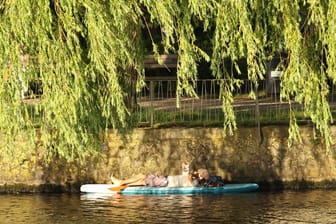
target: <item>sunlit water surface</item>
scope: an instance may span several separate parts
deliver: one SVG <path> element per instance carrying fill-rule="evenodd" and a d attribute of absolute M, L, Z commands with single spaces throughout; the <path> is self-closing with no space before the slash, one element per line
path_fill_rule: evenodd
<path fill-rule="evenodd" d="M 174 195 L 152 196 L 148 195 L 128 196 L 82 195 L 52 194 L 54 195 L 44 194 L 0 195 L 0 223 L 37 223 L 41 224 L 48 223 L 82 223 L 98 224 L 109 223 L 336 223 L 336 191 L 316 190 L 310 191 L 261 192 L 245 194 L 223 195 Z"/>

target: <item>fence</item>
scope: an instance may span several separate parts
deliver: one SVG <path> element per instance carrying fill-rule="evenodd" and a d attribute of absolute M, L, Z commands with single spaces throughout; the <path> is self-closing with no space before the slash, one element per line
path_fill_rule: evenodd
<path fill-rule="evenodd" d="M 139 123 L 146 123 L 152 125 L 159 123 L 163 123 L 196 122 L 202 124 L 214 122 L 223 122 L 225 116 L 222 111 L 223 102 L 219 99 L 220 93 L 219 81 L 211 79 L 203 80 L 198 80 L 195 88 L 198 98 L 184 97 L 180 97 L 180 108 L 176 107 L 176 80 L 147 80 L 144 88 L 137 97 L 137 101 L 139 106 L 137 111 Z M 248 80 L 243 80 L 241 87 L 236 89 L 234 93 L 234 101 L 233 106 L 237 123 L 255 124 L 258 119 L 262 122 L 288 121 L 289 115 L 288 111 L 289 109 L 288 103 L 284 102 L 280 102 L 279 95 L 279 80 L 270 80 L 260 81 L 258 91 L 258 101 L 254 100 L 249 97 L 249 92 L 254 91 L 252 83 Z M 297 104 L 295 108 L 298 114 L 303 110 L 302 106 Z"/>
<path fill-rule="evenodd" d="M 220 98 L 220 91 L 219 80 L 209 79 L 197 80 L 195 88 L 198 98 L 192 97 L 180 97 L 179 107 L 177 107 L 176 90 L 177 81 L 173 78 L 170 79 L 160 80 L 156 79 L 146 80 L 145 85 L 141 92 L 137 96 L 137 102 L 138 106 L 136 112 L 137 120 L 140 125 L 170 124 L 179 123 L 186 125 L 190 124 L 209 125 L 212 123 L 223 123 L 225 115 L 222 110 L 223 104 Z M 264 80 L 259 82 L 258 95 L 258 100 L 251 99 L 248 94 L 254 90 L 251 81 L 247 80 L 242 80 L 242 85 L 233 92 L 234 99 L 233 106 L 236 120 L 238 124 L 245 124 L 252 125 L 258 122 L 270 124 L 271 123 L 288 122 L 289 118 L 289 106 L 287 102 L 281 102 L 279 98 L 280 80 Z M 298 104 L 294 104 L 295 113 L 297 114 L 297 120 L 308 120 L 303 115 L 303 105 Z M 330 89 L 330 95 L 329 99 L 332 110 L 336 108 L 334 102 L 336 99 L 336 86 L 332 85 Z M 34 92 L 41 93 L 41 88 L 38 84 Z M 34 117 L 34 120 L 38 121 L 39 117 Z M 34 108 L 30 107 L 34 115 Z"/>

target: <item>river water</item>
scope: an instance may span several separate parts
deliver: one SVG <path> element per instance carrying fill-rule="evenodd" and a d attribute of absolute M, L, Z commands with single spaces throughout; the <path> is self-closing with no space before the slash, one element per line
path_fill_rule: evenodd
<path fill-rule="evenodd" d="M 58 223 L 63 224 L 72 223 L 79 224 L 130 223 L 336 223 L 336 190 L 311 190 L 309 191 L 294 191 L 260 192 L 243 194 L 221 195 L 166 195 L 160 196 L 156 195 L 116 196 L 68 194 L 36 194 L 0 195 L 0 224 L 34 223 L 45 224 Z"/>

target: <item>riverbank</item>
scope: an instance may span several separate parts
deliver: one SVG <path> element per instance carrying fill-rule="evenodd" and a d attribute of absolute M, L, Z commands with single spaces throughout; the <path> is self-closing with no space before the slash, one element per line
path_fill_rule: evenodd
<path fill-rule="evenodd" d="M 257 128 L 251 127 L 240 127 L 233 136 L 224 137 L 222 128 L 149 128 L 135 129 L 127 139 L 123 139 L 111 130 L 107 142 L 103 144 L 101 154 L 93 155 L 85 161 L 76 160 L 70 163 L 62 159 L 54 158 L 50 163 L 43 160 L 44 148 L 32 149 L 25 144 L 19 144 L 12 158 L 1 157 L 2 164 L 0 168 L 0 192 L 12 193 L 21 192 L 79 192 L 80 184 L 95 183 L 109 183 L 111 174 L 121 178 L 126 178 L 140 172 L 148 172 L 175 175 L 180 173 L 180 165 L 182 161 L 189 161 L 192 169 L 199 167 L 205 167 L 212 173 L 223 177 L 227 182 L 234 183 L 255 182 L 259 184 L 262 190 L 288 189 L 327 188 L 336 188 L 336 168 L 335 145 L 331 147 L 331 152 L 327 153 L 323 143 L 318 139 L 314 139 L 313 127 L 308 126 L 301 126 L 302 144 L 296 143 L 288 149 L 288 126 L 262 126 L 262 142 L 259 143 Z M 333 125 L 331 129 L 334 136 L 336 129 Z"/>

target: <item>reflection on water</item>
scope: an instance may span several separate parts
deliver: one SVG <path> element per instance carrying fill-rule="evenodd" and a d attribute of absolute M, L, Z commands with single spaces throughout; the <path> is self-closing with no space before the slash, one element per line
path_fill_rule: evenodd
<path fill-rule="evenodd" d="M 131 196 L 75 195 L 59 194 L 49 195 L 42 194 L 26 195 L 0 195 L 0 223 L 73 223 L 144 223 L 336 223 L 336 191 L 316 190 L 314 191 L 294 191 L 225 195 L 177 195 L 149 196 L 143 195 Z"/>

